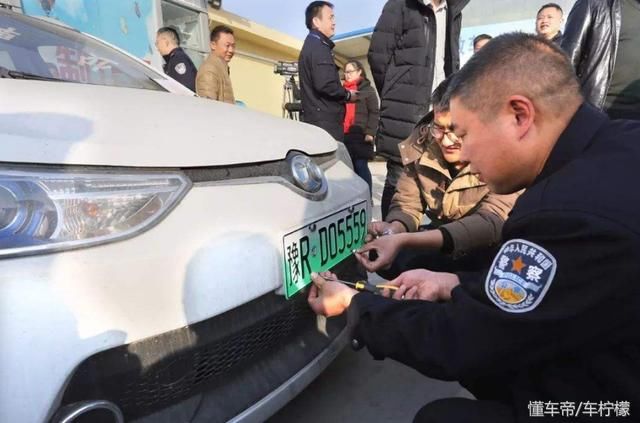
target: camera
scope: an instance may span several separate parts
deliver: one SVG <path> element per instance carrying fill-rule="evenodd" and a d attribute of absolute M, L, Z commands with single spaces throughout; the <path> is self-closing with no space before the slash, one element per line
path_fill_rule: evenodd
<path fill-rule="evenodd" d="M 298 63 L 296 62 L 278 61 L 274 66 L 274 73 L 285 76 L 294 76 L 298 74 Z"/>

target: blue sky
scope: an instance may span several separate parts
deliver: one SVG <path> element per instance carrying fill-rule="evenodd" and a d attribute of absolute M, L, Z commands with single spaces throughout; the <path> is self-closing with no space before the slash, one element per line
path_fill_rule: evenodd
<path fill-rule="evenodd" d="M 307 35 L 307 30 L 304 24 L 304 10 L 310 1 L 296 0 L 222 0 L 223 9 L 298 38 L 302 39 Z M 335 5 L 336 21 L 336 30 L 337 34 L 374 26 L 386 1 L 387 0 L 330 0 Z"/>

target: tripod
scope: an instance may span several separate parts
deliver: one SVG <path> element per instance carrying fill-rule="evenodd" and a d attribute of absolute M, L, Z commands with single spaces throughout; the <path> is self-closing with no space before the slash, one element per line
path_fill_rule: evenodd
<path fill-rule="evenodd" d="M 282 117 L 294 120 L 300 120 L 300 115 L 302 110 L 300 100 L 301 100 L 300 91 L 296 82 L 294 75 L 290 75 L 285 81 L 283 86 Z"/>

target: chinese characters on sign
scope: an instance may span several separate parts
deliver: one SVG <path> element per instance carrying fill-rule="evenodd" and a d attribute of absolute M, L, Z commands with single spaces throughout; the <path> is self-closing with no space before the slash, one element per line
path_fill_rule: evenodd
<path fill-rule="evenodd" d="M 0 27 L 0 39 L 7 41 L 9 41 L 18 36 L 22 34 L 17 32 L 15 28 L 11 27 L 4 28 Z"/>
<path fill-rule="evenodd" d="M 630 417 L 630 401 L 587 401 L 578 403 L 571 401 L 556 402 L 548 401 L 530 401 L 528 407 L 530 417 L 577 417 L 581 416 L 590 417 Z"/>

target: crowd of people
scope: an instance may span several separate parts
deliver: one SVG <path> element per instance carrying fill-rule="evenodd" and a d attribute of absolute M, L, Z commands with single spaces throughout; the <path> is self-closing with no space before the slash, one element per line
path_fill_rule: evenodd
<path fill-rule="evenodd" d="M 352 152 L 356 170 L 370 183 L 362 162 L 374 147 L 388 162 L 382 201 L 382 221 L 370 223 L 366 244 L 354 256 L 369 272 L 378 272 L 395 289 L 372 295 L 341 283 L 333 273 L 314 274 L 308 300 L 314 311 L 327 317 L 347 313 L 355 349 L 366 347 L 375 359 L 393 358 L 433 378 L 460 381 L 477 399 L 445 399 L 426 405 L 414 418 L 418 422 L 521 422 L 544 416 L 547 421 L 592 420 L 596 417 L 629 418 L 640 398 L 640 337 L 635 330 L 640 321 L 640 289 L 636 281 L 640 272 L 640 194 L 620 182 L 632 180 L 635 162 L 640 159 L 640 0 L 577 0 L 564 23 L 564 12 L 557 3 L 542 4 L 536 15 L 535 35 L 512 33 L 495 36 L 480 34 L 474 40 L 474 55 L 461 69 L 458 50 L 463 10 L 470 0 L 388 0 L 373 32 L 368 58 L 377 99 L 359 61 L 348 61 L 343 85 L 332 53 L 335 28 L 334 5 L 325 1 L 313 1 L 306 9 L 307 36 L 299 59 L 305 121 L 323 128 Z M 577 405 L 587 402 L 600 405 L 600 409 L 583 415 Z"/>

